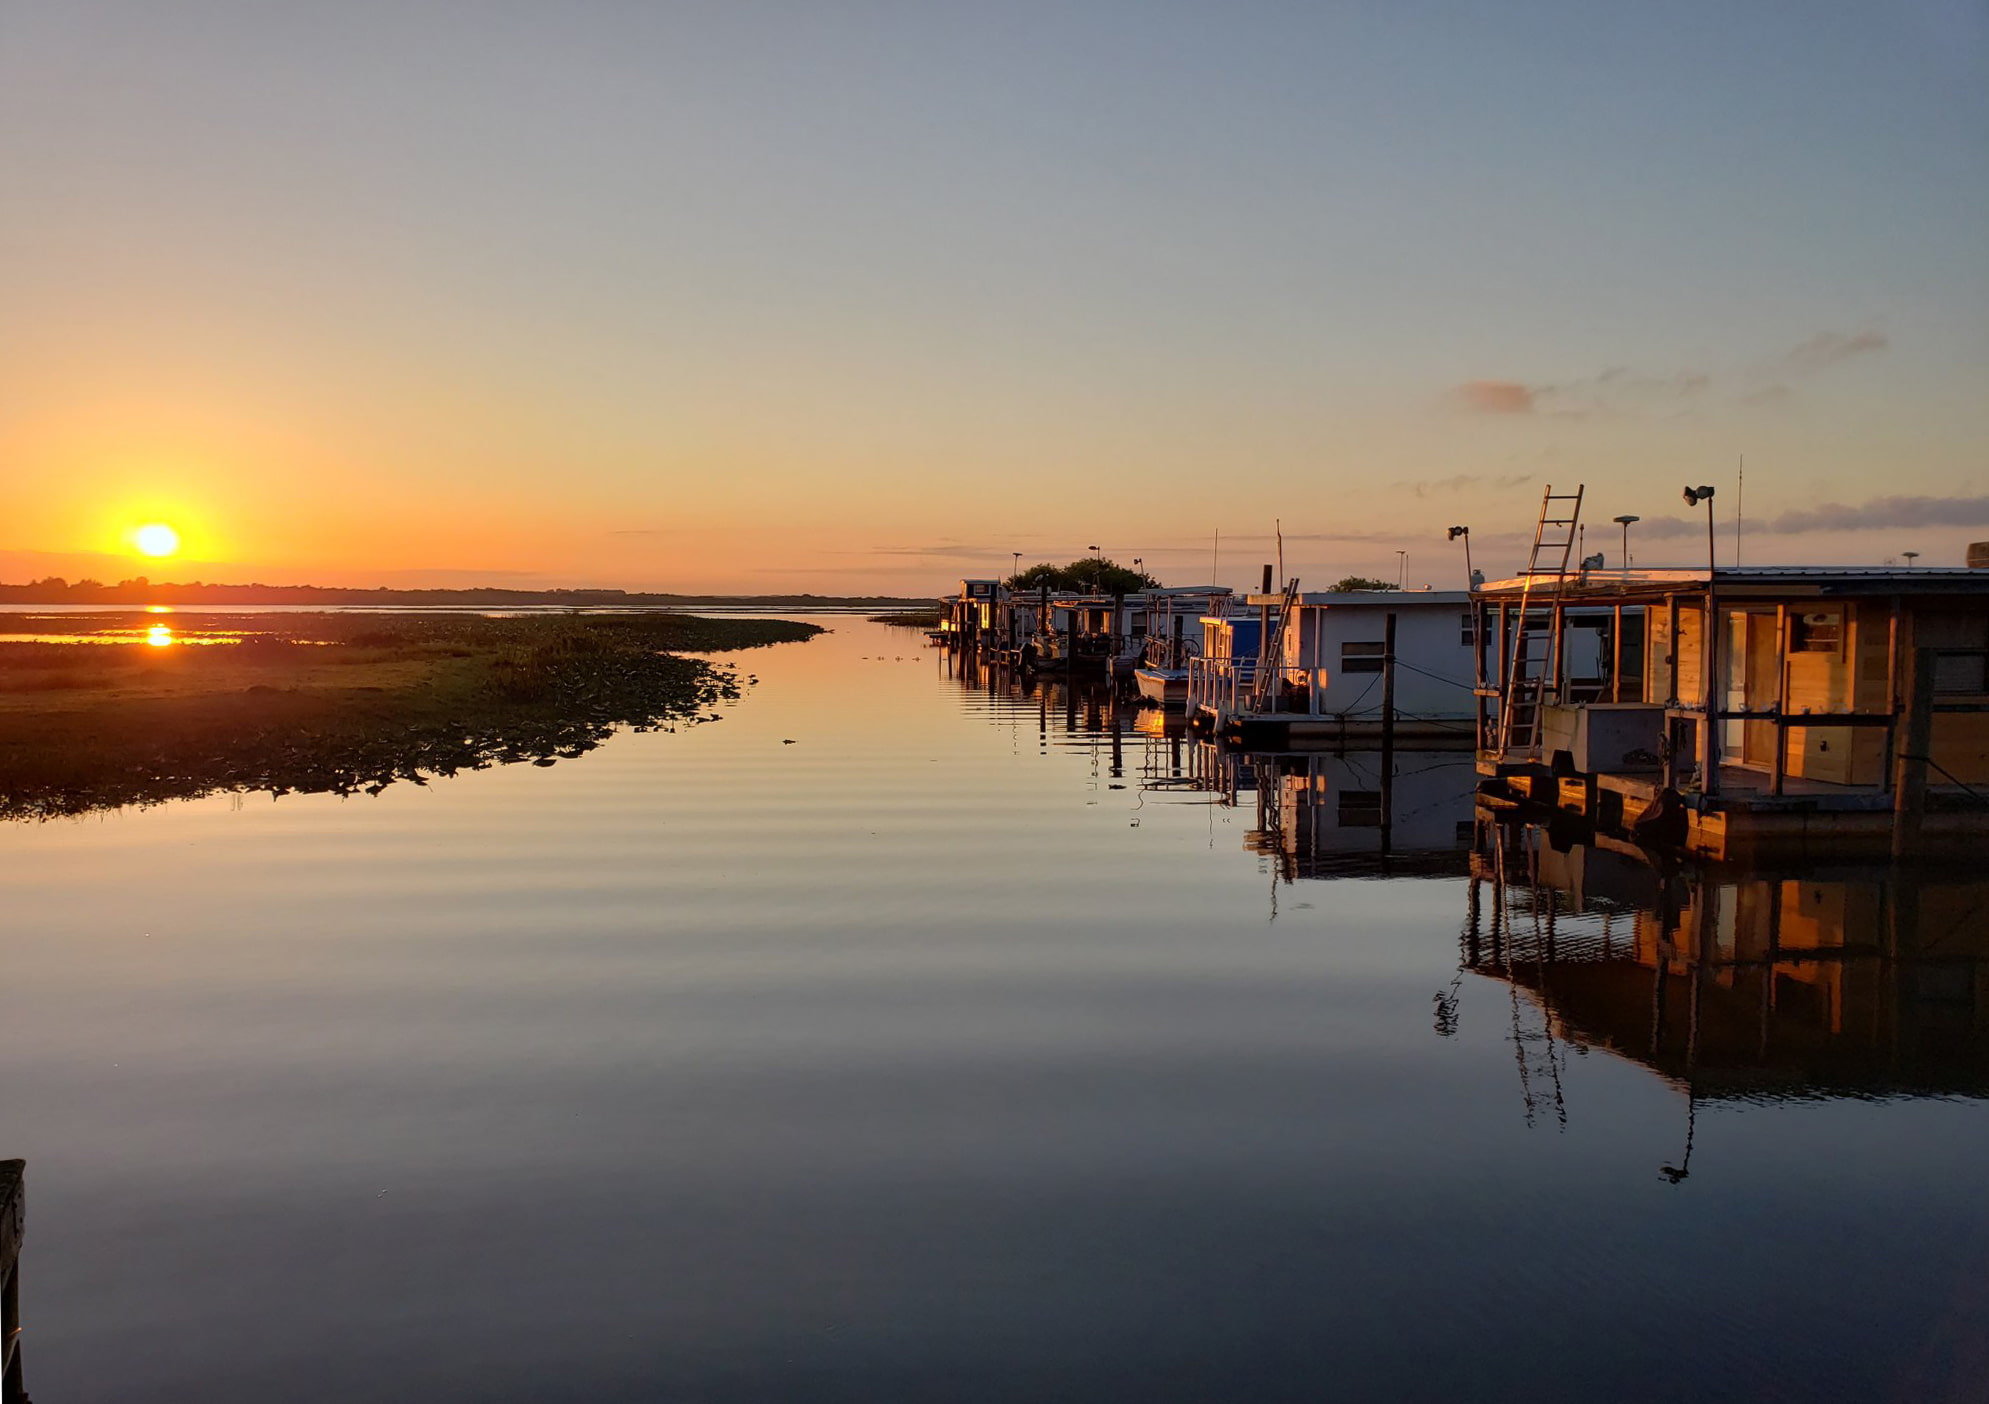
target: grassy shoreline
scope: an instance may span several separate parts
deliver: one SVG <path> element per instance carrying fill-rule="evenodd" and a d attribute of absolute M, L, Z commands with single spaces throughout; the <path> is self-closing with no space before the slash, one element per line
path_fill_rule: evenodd
<path fill-rule="evenodd" d="M 8 642 L 0 635 L 0 819 L 41 819 L 224 791 L 375 793 L 400 780 L 412 783 L 503 763 L 551 764 L 589 751 L 619 728 L 666 729 L 705 718 L 715 702 L 739 695 L 734 671 L 695 654 L 726 652 L 812 638 L 820 626 L 779 620 L 699 618 L 673 614 L 579 615 L 501 619 L 459 615 L 139 615 L 76 617 L 68 628 L 44 617 L 22 625 L 42 635 L 167 626 L 176 631 L 172 645 Z M 213 635 L 239 641 L 190 642 Z"/>
<path fill-rule="evenodd" d="M 895 627 L 914 628 L 931 630 L 938 627 L 941 622 L 941 612 L 936 608 L 920 608 L 869 615 L 868 621 Z"/>

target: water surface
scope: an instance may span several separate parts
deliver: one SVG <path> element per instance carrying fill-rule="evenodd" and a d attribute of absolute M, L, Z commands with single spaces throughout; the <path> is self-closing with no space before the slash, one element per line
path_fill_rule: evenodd
<path fill-rule="evenodd" d="M 0 1156 L 27 1157 L 30 1209 L 22 1278 L 28 1388 L 50 1400 L 120 1400 L 1910 1399 L 1976 1397 L 1989 1311 L 1989 1120 L 1979 1090 L 1984 894 L 1957 884 L 1907 912 L 1878 878 L 1716 892 L 1580 864 L 1524 837 L 1468 866 L 1469 810 L 1435 758 L 1407 877 L 1329 861 L 1363 845 L 1358 758 L 1237 771 L 1095 707 L 963 687 L 916 633 L 839 619 L 829 636 L 736 657 L 760 681 L 716 723 L 617 739 L 575 762 L 499 769 L 368 798 L 226 797 L 0 831 Z"/>

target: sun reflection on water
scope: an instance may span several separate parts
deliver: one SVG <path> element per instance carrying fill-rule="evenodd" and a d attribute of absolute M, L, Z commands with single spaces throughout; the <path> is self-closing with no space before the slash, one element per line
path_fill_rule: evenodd
<path fill-rule="evenodd" d="M 175 641 L 171 627 L 162 625 L 148 627 L 146 641 L 150 647 L 160 648 L 171 646 Z"/>

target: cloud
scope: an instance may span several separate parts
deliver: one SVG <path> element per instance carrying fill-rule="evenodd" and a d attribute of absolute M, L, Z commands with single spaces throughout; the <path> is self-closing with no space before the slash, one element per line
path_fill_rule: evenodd
<path fill-rule="evenodd" d="M 1786 383 L 1776 382 L 1738 397 L 1738 404 L 1750 407 L 1769 407 L 1789 403 L 1797 399 L 1797 392 Z"/>
<path fill-rule="evenodd" d="M 908 557 L 976 560 L 1010 557 L 1016 547 L 959 543 L 941 543 L 931 545 L 874 546 L 865 551 L 832 551 L 827 554 L 861 554 L 873 556 L 903 556 Z M 1021 554 L 1031 554 L 1025 547 Z"/>
<path fill-rule="evenodd" d="M 1490 414 L 1525 414 L 1533 412 L 1535 406 L 1534 391 L 1519 382 L 1494 380 L 1474 380 L 1457 385 L 1452 392 L 1453 399 L 1463 408 L 1473 413 Z"/>
<path fill-rule="evenodd" d="M 1808 532 L 1939 526 L 1975 526 L 1989 524 L 1989 495 L 1964 497 L 1889 496 L 1871 500 L 1860 506 L 1825 504 L 1784 513 L 1761 525 L 1758 529 L 1777 534 L 1799 534 Z"/>
<path fill-rule="evenodd" d="M 1866 330 L 1852 333 L 1822 331 L 1762 363 L 1719 376 L 1700 369 L 1648 373 L 1623 364 L 1609 366 L 1589 376 L 1550 382 L 1527 383 L 1511 380 L 1483 379 L 1464 382 L 1450 390 L 1451 401 L 1469 412 L 1484 414 L 1535 414 L 1565 418 L 1589 418 L 1609 416 L 1668 416 L 1684 413 L 1714 390 L 1726 386 L 1740 404 L 1758 407 L 1779 404 L 1794 398 L 1795 392 L 1787 382 L 1815 374 L 1839 363 L 1884 351 L 1890 344 L 1885 332 Z"/>
<path fill-rule="evenodd" d="M 1418 499 L 1434 494 L 1456 493 L 1479 487 L 1485 487 L 1495 490 L 1508 490 L 1533 481 L 1533 475 L 1526 473 L 1504 475 L 1460 474 L 1441 479 L 1413 481 L 1394 485 L 1410 492 Z"/>
<path fill-rule="evenodd" d="M 1811 373 L 1852 358 L 1885 350 L 1890 345 L 1888 336 L 1874 329 L 1847 335 L 1831 332 L 1821 332 L 1787 351 L 1780 359 L 1781 364 L 1798 373 Z"/>
<path fill-rule="evenodd" d="M 1816 533 L 1946 526 L 1961 527 L 1989 525 L 1989 495 L 1962 497 L 1887 496 L 1856 505 L 1829 503 L 1788 511 L 1769 518 L 1749 520 L 1746 527 L 1748 534 L 1799 535 Z M 1704 534 L 1704 517 L 1645 518 L 1633 528 L 1635 537 L 1665 539 Z"/>

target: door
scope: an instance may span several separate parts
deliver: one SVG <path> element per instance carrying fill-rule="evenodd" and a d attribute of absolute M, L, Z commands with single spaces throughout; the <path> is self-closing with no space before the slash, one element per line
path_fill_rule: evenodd
<path fill-rule="evenodd" d="M 1722 705 L 1725 710 L 1763 711 L 1773 707 L 1779 699 L 1779 660 L 1776 617 L 1772 612 L 1729 610 L 1724 655 L 1727 673 Z M 1773 720 L 1731 719 L 1722 722 L 1722 762 L 1766 769 L 1772 767 L 1778 728 Z"/>

